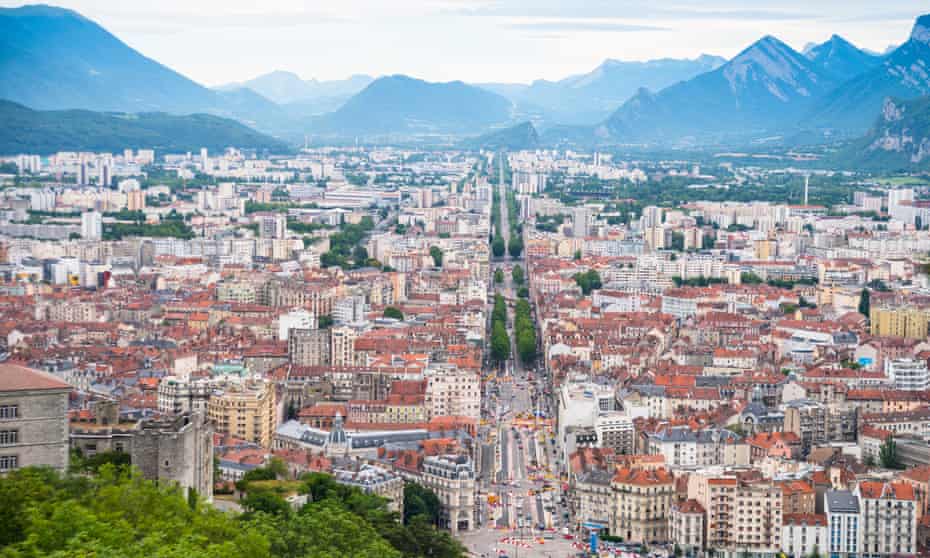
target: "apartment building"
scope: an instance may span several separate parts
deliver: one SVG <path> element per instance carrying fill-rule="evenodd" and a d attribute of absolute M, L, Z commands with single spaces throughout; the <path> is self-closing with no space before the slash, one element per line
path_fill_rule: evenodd
<path fill-rule="evenodd" d="M 832 558 L 856 558 L 859 554 L 861 536 L 860 525 L 860 513 L 859 498 L 849 490 L 835 491 L 826 491 L 824 505 L 828 523 L 829 533 L 829 542 L 827 548 L 828 555 Z"/>
<path fill-rule="evenodd" d="M 625 541 L 646 544 L 656 541 L 665 542 L 669 540 L 668 523 L 670 510 L 675 487 L 673 475 L 665 468 L 646 469 L 622 467 L 618 469 L 611 482 L 611 486 L 615 497 L 615 510 L 610 532 L 616 536 L 622 537 Z"/>
<path fill-rule="evenodd" d="M 922 308 L 903 303 L 891 305 L 873 305 L 870 309 L 870 332 L 874 336 L 902 337 L 923 340 L 927 338 L 928 332 L 928 322 L 930 322 L 930 308 Z"/>
<path fill-rule="evenodd" d="M 917 526 L 919 514 L 915 492 L 911 485 L 902 481 L 885 482 L 877 481 L 866 481 L 858 483 L 856 491 L 861 507 L 861 556 L 871 558 L 906 555 L 911 555 L 917 553 Z"/>
<path fill-rule="evenodd" d="M 790 558 L 805 558 L 815 555 L 822 555 L 826 548 L 828 534 L 827 519 L 825 514 L 804 513 L 806 514 L 783 514 L 783 520 L 781 549 Z"/>
<path fill-rule="evenodd" d="M 672 503 L 669 518 L 670 539 L 687 555 L 696 555 L 704 549 L 705 517 L 706 512 L 699 502 L 693 499 Z"/>
<path fill-rule="evenodd" d="M 475 527 L 475 513 L 476 483 L 473 464 L 467 456 L 461 455 L 427 456 L 423 462 L 423 468 L 420 480 L 425 487 L 431 489 L 438 497 L 441 507 L 439 526 L 448 529 L 454 535 L 461 531 L 468 531 Z"/>
<path fill-rule="evenodd" d="M 632 417 L 623 412 L 611 411 L 597 416 L 594 422 L 594 429 L 596 433 L 599 447 L 614 449 L 617 454 L 634 454 L 635 440 L 635 430 Z"/>
<path fill-rule="evenodd" d="M 477 373 L 460 369 L 453 365 L 431 365 L 424 373 L 424 377 L 427 381 L 425 402 L 429 418 L 441 416 L 462 416 L 476 419 L 480 419 L 480 379 Z"/>
<path fill-rule="evenodd" d="M 737 487 L 733 509 L 734 523 L 734 531 L 730 536 L 730 548 L 736 551 L 748 551 L 755 555 L 776 556 L 780 550 L 782 537 L 782 490 L 778 485 L 767 481 L 758 482 L 741 482 Z"/>
<path fill-rule="evenodd" d="M 355 328 L 344 326 L 332 328 L 330 335 L 331 344 L 330 357 L 333 366 L 352 366 L 356 365 L 355 340 L 358 334 Z"/>
<path fill-rule="evenodd" d="M 273 384 L 259 380 L 247 380 L 239 382 L 229 382 L 214 389 L 207 403 L 207 415 L 214 425 L 217 432 L 227 434 L 270 448 L 277 424 L 276 409 L 276 396 Z"/>
<path fill-rule="evenodd" d="M 331 364 L 331 339 L 332 331 L 328 329 L 291 329 L 288 338 L 288 356 L 291 363 L 298 366 L 321 366 Z"/>

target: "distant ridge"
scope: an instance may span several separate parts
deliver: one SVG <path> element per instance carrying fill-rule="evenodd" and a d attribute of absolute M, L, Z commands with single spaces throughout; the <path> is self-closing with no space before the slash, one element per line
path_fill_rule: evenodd
<path fill-rule="evenodd" d="M 312 122 L 311 131 L 318 134 L 355 135 L 367 136 L 383 134 L 414 134 L 473 133 L 498 124 L 507 123 L 511 118 L 512 103 L 500 95 L 458 81 L 443 83 L 428 82 L 402 75 L 380 77 L 351 98 L 339 109 Z"/>
<path fill-rule="evenodd" d="M 540 145 L 540 138 L 534 125 L 530 122 L 524 122 L 508 128 L 491 132 L 464 142 L 467 147 L 485 149 L 500 150 L 500 149 L 516 151 L 537 149 Z"/>
<path fill-rule="evenodd" d="M 212 151 L 219 151 L 231 146 L 248 149 L 266 149 L 278 152 L 285 152 L 288 146 L 277 140 L 257 132 L 234 120 L 205 114 L 195 114 L 183 116 L 164 113 L 103 113 L 84 110 L 36 111 L 16 103 L 0 99 L 0 154 L 38 153 L 45 154 L 61 151 L 120 151 L 128 146 L 135 148 L 150 148 L 162 152 L 184 152 L 206 147 Z"/>

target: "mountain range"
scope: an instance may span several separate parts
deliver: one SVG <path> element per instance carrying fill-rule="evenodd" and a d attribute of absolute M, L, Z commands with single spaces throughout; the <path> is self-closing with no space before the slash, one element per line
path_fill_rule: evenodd
<path fill-rule="evenodd" d="M 243 82 L 226 84 L 215 88 L 219 91 L 233 91 L 246 88 L 280 105 L 290 114 L 305 115 L 321 114 L 336 110 L 350 98 L 370 84 L 375 78 L 365 74 L 354 75 L 344 80 L 322 81 L 314 79 L 304 80 L 295 73 L 277 70 Z"/>
<path fill-rule="evenodd" d="M 139 53 L 95 23 L 70 10 L 46 6 L 0 9 L 0 97 L 39 111 L 81 109 L 99 112 L 102 122 L 118 113 L 208 114 L 235 119 L 248 126 L 296 144 L 308 135 L 325 141 L 362 139 L 376 141 L 469 136 L 490 143 L 669 145 L 712 145 L 716 143 L 744 143 L 772 137 L 851 138 L 867 133 L 888 97 L 905 101 L 930 94 L 930 15 L 918 18 L 907 41 L 883 55 L 865 51 L 836 35 L 798 52 L 775 37 L 765 36 L 729 60 L 707 55 L 690 60 L 663 59 L 644 62 L 628 62 L 609 59 L 590 72 L 554 81 L 538 80 L 530 84 L 429 82 L 400 74 L 375 78 L 363 74 L 336 81 L 305 80 L 290 72 L 277 71 L 246 81 L 209 89 Z"/>
<path fill-rule="evenodd" d="M 567 124 L 592 124 L 601 121 L 642 87 L 657 90 L 714 69 L 726 62 L 723 58 L 707 55 L 702 55 L 693 60 L 661 59 L 643 62 L 608 59 L 589 73 L 571 76 L 557 81 L 538 80 L 529 85 L 492 83 L 478 85 L 483 88 L 496 92 L 529 109 L 539 109 L 546 121 Z"/>

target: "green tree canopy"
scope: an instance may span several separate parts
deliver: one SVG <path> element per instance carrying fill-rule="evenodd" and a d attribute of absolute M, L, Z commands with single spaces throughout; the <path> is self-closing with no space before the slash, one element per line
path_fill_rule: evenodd
<path fill-rule="evenodd" d="M 591 269 L 586 272 L 576 273 L 573 277 L 577 285 L 581 288 L 582 292 L 585 296 L 589 295 L 593 290 L 600 289 L 602 285 L 599 273 L 595 269 Z"/>
<path fill-rule="evenodd" d="M 443 264 L 443 258 L 444 254 L 441 248 L 437 246 L 431 246 L 429 250 L 431 256 L 434 262 L 434 267 L 441 268 Z"/>
<path fill-rule="evenodd" d="M 491 354 L 493 359 L 499 362 L 507 360 L 510 355 L 510 340 L 504 324 L 499 321 L 494 321 L 492 326 L 491 341 Z"/>
<path fill-rule="evenodd" d="M 397 308 L 392 306 L 389 306 L 384 309 L 383 317 L 387 318 L 391 318 L 402 321 L 404 318 L 402 311 Z"/>
<path fill-rule="evenodd" d="M 494 257 L 503 257 L 506 250 L 506 246 L 504 240 L 500 235 L 496 235 L 493 240 L 491 245 L 492 251 Z"/>

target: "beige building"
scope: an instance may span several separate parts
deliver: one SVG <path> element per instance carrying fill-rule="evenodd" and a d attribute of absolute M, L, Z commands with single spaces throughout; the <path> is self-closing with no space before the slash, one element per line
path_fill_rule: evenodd
<path fill-rule="evenodd" d="M 612 525 L 616 501 L 611 484 L 611 472 L 595 469 L 589 472 L 581 474 L 575 477 L 571 493 L 573 502 L 575 520 L 577 524 L 590 523 L 601 525 L 606 529 L 610 529 Z"/>
<path fill-rule="evenodd" d="M 423 463 L 423 469 L 420 481 L 424 487 L 431 489 L 437 496 L 441 504 L 439 526 L 450 530 L 454 535 L 460 531 L 467 531 L 475 528 L 475 511 L 476 485 L 473 464 L 467 456 L 459 455 L 426 456 Z"/>
<path fill-rule="evenodd" d="M 341 366 L 346 367 L 355 365 L 355 351 L 354 346 L 357 333 L 355 329 L 345 326 L 332 328 L 330 335 L 331 339 L 331 348 L 330 355 L 333 366 Z"/>
<path fill-rule="evenodd" d="M 754 555 L 773 556 L 779 551 L 782 537 L 782 486 L 768 481 L 754 482 L 737 478 L 736 474 L 719 471 L 697 471 L 688 476 L 688 497 L 695 500 L 706 510 L 705 545 L 723 552 L 725 556 L 737 557 L 745 551 Z"/>
<path fill-rule="evenodd" d="M 871 334 L 875 336 L 890 336 L 926 340 L 928 333 L 928 322 L 930 322 L 930 309 L 917 307 L 909 305 L 902 305 L 898 306 L 871 306 L 870 311 L 870 320 Z"/>
<path fill-rule="evenodd" d="M 214 390 L 207 404 L 207 413 L 217 432 L 228 434 L 255 443 L 270 449 L 276 427 L 276 398 L 273 384 L 259 380 L 249 380 L 241 382 L 230 382 Z"/>
<path fill-rule="evenodd" d="M 615 498 L 615 509 L 611 531 L 612 535 L 621 537 L 627 542 L 648 544 L 653 541 L 668 542 L 668 521 L 674 489 L 674 478 L 668 470 L 661 468 L 651 470 L 625 467 L 617 470 L 611 482 Z"/>

